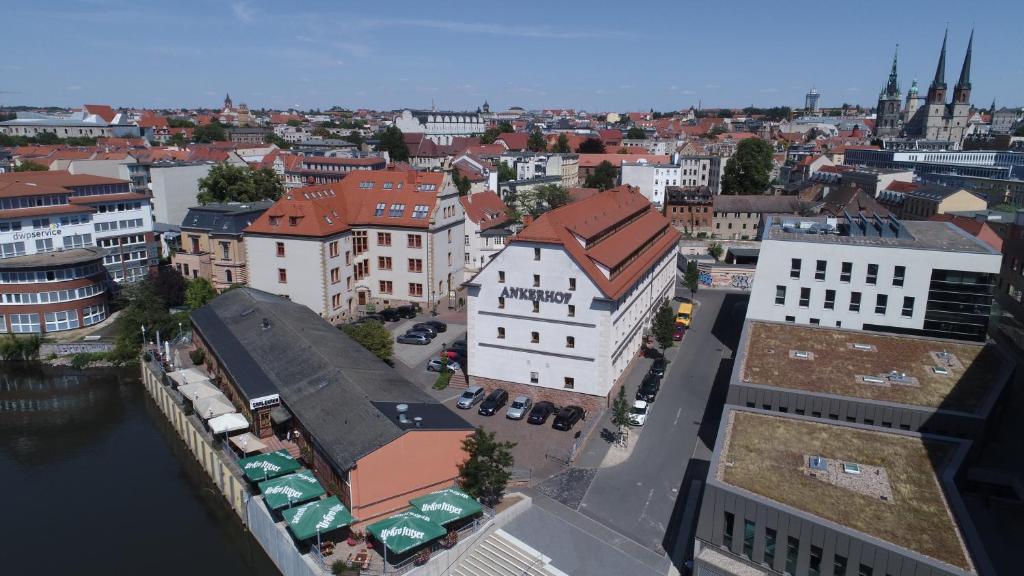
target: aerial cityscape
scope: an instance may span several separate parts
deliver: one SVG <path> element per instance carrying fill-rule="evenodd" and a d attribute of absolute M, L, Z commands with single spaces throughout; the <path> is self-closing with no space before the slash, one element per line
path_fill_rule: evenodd
<path fill-rule="evenodd" d="M 262 576 L 1000 576 L 1018 574 L 1024 516 L 1024 136 L 1024 46 L 1019 32 L 1024 6 L 1006 2 L 828 6 L 800 0 L 769 6 L 742 3 L 516 4 L 492 12 L 464 2 L 354 6 L 311 0 L 289 6 L 254 0 L 162 4 L 63 0 L 6 7 L 6 57 L 0 65 L 0 475 L 10 489 L 0 565 L 4 574 L 250 574 Z"/>

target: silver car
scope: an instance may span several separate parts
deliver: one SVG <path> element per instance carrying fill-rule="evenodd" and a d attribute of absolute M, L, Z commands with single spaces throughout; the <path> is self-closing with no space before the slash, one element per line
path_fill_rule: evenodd
<path fill-rule="evenodd" d="M 482 387 L 478 386 L 471 386 L 465 390 L 459 398 L 456 406 L 461 409 L 470 409 L 476 404 L 482 401 L 484 397 L 484 391 Z"/>
<path fill-rule="evenodd" d="M 519 420 L 523 419 L 529 412 L 532 406 L 532 401 L 528 396 L 520 395 L 515 397 L 507 410 L 506 415 L 507 419 Z"/>

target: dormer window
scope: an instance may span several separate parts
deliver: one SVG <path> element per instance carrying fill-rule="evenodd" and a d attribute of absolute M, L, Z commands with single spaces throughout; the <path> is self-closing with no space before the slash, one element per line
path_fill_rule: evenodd
<path fill-rule="evenodd" d="M 294 216 L 290 216 L 292 217 L 289 217 L 289 225 L 292 226 L 297 226 L 298 224 L 299 218 Z"/>
<path fill-rule="evenodd" d="M 377 217 L 383 216 L 384 212 L 386 208 L 386 203 L 381 202 L 377 204 L 375 210 L 375 214 L 373 214 Z"/>
<path fill-rule="evenodd" d="M 270 218 L 269 216 L 269 224 L 272 226 L 279 226 L 280 222 L 280 217 L 271 216 Z"/>

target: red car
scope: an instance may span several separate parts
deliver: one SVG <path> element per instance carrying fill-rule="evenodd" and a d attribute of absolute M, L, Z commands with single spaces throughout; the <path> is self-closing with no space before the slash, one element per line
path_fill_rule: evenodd
<path fill-rule="evenodd" d="M 676 325 L 673 334 L 673 340 L 677 341 L 681 341 L 685 333 L 686 329 L 683 325 Z"/>

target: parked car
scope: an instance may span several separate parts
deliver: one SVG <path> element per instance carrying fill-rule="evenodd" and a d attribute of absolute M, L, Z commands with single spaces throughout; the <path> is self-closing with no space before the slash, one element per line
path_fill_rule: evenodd
<path fill-rule="evenodd" d="M 461 370 L 461 366 L 456 360 L 448 360 L 447 363 L 443 363 L 441 359 L 437 358 L 433 358 L 428 361 L 427 368 L 428 371 L 441 372 L 444 367 L 447 372 L 453 372 Z"/>
<path fill-rule="evenodd" d="M 651 358 L 655 359 L 664 357 L 664 354 L 656 348 L 652 346 L 642 348 L 642 353 L 643 357 L 647 358 Z"/>
<path fill-rule="evenodd" d="M 631 425 L 638 426 L 643 426 L 649 413 L 650 404 L 648 402 L 641 400 L 636 400 L 629 414 L 629 421 Z"/>
<path fill-rule="evenodd" d="M 528 396 L 520 395 L 514 398 L 506 413 L 506 418 L 516 420 L 521 420 L 529 413 L 532 402 Z"/>
<path fill-rule="evenodd" d="M 478 409 L 478 413 L 485 416 L 492 416 L 504 406 L 508 400 L 508 392 L 500 388 L 492 391 L 483 401 Z"/>
<path fill-rule="evenodd" d="M 648 373 L 644 378 L 641 385 L 636 394 L 635 399 L 644 401 L 650 403 L 654 402 L 660 387 L 660 379 Z"/>
<path fill-rule="evenodd" d="M 527 422 L 531 424 L 544 424 L 550 415 L 557 411 L 553 403 L 546 401 L 540 401 L 535 403 L 527 418 Z"/>
<path fill-rule="evenodd" d="M 430 343 L 430 338 L 423 333 L 417 332 L 408 332 L 397 337 L 396 342 L 404 344 L 426 345 Z"/>
<path fill-rule="evenodd" d="M 573 405 L 562 407 L 555 418 L 552 427 L 557 430 L 568 431 L 579 421 L 585 418 L 585 412 L 583 408 Z"/>
<path fill-rule="evenodd" d="M 384 321 L 391 322 L 398 321 L 401 317 L 396 309 L 392 308 L 386 308 L 379 311 L 379 315 Z"/>
<path fill-rule="evenodd" d="M 436 320 L 427 320 L 422 323 L 428 325 L 429 325 L 438 333 L 443 333 L 447 331 L 447 324 L 444 322 Z"/>
<path fill-rule="evenodd" d="M 415 317 L 420 310 L 419 305 L 411 304 L 407 305 L 400 306 L 395 309 L 401 319 L 402 318 L 411 319 Z"/>
<path fill-rule="evenodd" d="M 431 338 L 437 337 L 437 331 L 433 327 L 426 323 L 417 323 L 412 326 L 410 330 L 415 331 L 421 331 L 429 334 Z"/>
<path fill-rule="evenodd" d="M 429 332 L 421 330 L 415 329 L 410 329 L 406 331 L 406 335 L 414 335 L 416 334 L 425 336 L 429 340 L 433 340 L 434 335 Z"/>
<path fill-rule="evenodd" d="M 457 402 L 457 407 L 461 409 L 469 409 L 479 402 L 483 401 L 484 395 L 484 391 L 482 387 L 478 386 L 470 386 L 462 393 Z"/>
<path fill-rule="evenodd" d="M 654 360 L 649 371 L 649 373 L 660 378 L 664 376 L 667 365 L 667 360 L 664 358 L 659 358 Z"/>
<path fill-rule="evenodd" d="M 382 324 L 386 321 L 383 316 L 379 314 L 367 314 L 353 323 L 360 323 L 364 322 L 375 321 Z"/>
<path fill-rule="evenodd" d="M 686 327 L 682 325 L 677 324 L 674 329 L 673 334 L 673 341 L 681 341 L 686 331 Z"/>

